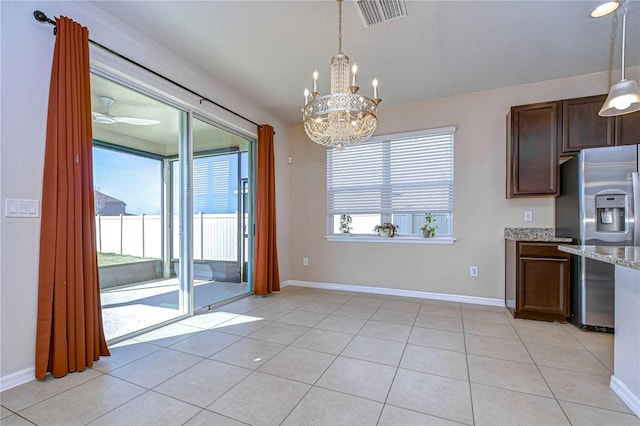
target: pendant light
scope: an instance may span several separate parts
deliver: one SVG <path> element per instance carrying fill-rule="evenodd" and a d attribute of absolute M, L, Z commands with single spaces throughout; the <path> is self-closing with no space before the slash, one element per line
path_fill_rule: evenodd
<path fill-rule="evenodd" d="M 590 14 L 591 17 L 596 18 L 602 17 L 607 15 L 617 10 L 620 4 L 618 1 L 609 1 L 599 5 L 592 10 Z"/>
<path fill-rule="evenodd" d="M 625 78 L 625 53 L 626 31 L 626 21 L 628 9 L 626 2 L 625 2 L 622 9 L 622 37 L 621 80 L 611 87 L 609 94 L 604 104 L 598 114 L 604 117 L 616 116 L 640 111 L 640 88 L 635 80 L 629 80 Z M 592 11 L 591 16 L 596 17 L 606 16 L 604 14 L 596 11 L 602 11 L 602 5 Z M 618 7 L 613 7 L 608 13 L 612 12 Z M 608 2 L 612 4 L 618 2 Z"/>

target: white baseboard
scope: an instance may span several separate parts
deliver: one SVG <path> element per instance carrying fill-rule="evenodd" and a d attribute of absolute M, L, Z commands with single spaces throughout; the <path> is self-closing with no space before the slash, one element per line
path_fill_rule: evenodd
<path fill-rule="evenodd" d="M 369 293 L 398 296 L 413 297 L 417 298 L 437 300 L 484 305 L 497 306 L 504 307 L 504 300 L 500 299 L 461 295 L 441 293 L 426 292 L 420 291 L 367 286 L 316 282 L 291 280 L 281 282 L 281 287 L 292 286 L 297 286 L 313 288 L 347 291 L 365 293 Z"/>
<path fill-rule="evenodd" d="M 610 382 L 610 387 L 620 398 L 631 410 L 638 417 L 640 417 L 640 395 L 634 395 L 628 387 L 621 381 L 612 374 Z"/>
<path fill-rule="evenodd" d="M 31 367 L 0 377 L 0 392 L 4 391 L 28 382 L 34 380 L 35 380 L 35 367 Z"/>

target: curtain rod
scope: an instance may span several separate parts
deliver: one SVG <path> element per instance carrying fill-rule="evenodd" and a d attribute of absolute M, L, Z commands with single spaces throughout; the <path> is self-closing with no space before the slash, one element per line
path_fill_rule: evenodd
<path fill-rule="evenodd" d="M 228 108 L 202 95 L 149 68 L 115 51 L 93 40 L 89 39 L 90 43 L 107 51 L 112 54 L 149 72 L 156 76 L 161 78 L 200 98 L 200 104 L 206 101 L 240 118 L 261 128 L 264 127 L 263 126 Z M 46 16 L 43 12 L 36 10 L 33 13 L 35 19 L 42 23 L 47 23 L 54 26 L 53 33 L 57 35 L 57 29 L 56 22 Z"/>

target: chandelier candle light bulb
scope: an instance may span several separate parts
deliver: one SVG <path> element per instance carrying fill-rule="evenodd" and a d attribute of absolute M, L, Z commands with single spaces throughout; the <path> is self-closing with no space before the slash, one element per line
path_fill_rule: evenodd
<path fill-rule="evenodd" d="M 355 87 L 356 87 L 356 80 L 357 68 L 358 70 L 357 64 L 354 63 L 352 67 L 352 86 Z"/>
<path fill-rule="evenodd" d="M 374 84 L 374 97 L 370 98 L 359 93 L 359 88 L 356 84 L 358 68 L 357 64 L 349 65 L 349 57 L 342 52 L 342 0 L 337 0 L 339 8 L 338 19 L 338 53 L 331 58 L 330 87 L 330 93 L 325 95 L 320 94 L 317 87 L 318 71 L 313 72 L 313 91 L 310 98 L 305 91 L 305 104 L 302 110 L 305 131 L 311 140 L 319 144 L 341 150 L 348 145 L 366 141 L 373 133 L 377 126 L 377 107 L 381 100 L 377 95 L 377 79 Z"/>

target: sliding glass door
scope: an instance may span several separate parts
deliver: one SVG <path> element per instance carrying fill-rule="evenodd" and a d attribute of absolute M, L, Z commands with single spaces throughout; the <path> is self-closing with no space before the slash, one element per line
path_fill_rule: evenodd
<path fill-rule="evenodd" d="M 92 74 L 92 92 L 94 151 L 94 170 L 97 246 L 104 324 L 107 341 L 116 341 L 192 313 L 196 309 L 213 305 L 251 292 L 249 249 L 252 205 L 251 186 L 253 182 L 252 151 L 254 142 L 214 125 L 203 117 L 194 118 L 193 113 L 100 75 Z"/>
<path fill-rule="evenodd" d="M 252 143 L 248 140 L 210 123 L 203 118 L 193 118 L 193 152 L 192 171 L 193 193 L 192 210 L 194 309 L 210 307 L 223 301 L 249 293 L 251 290 L 248 278 L 248 240 L 245 236 L 248 225 L 251 203 L 251 198 L 248 192 L 249 174 L 249 153 Z M 172 166 L 172 180 L 178 174 L 178 166 Z M 174 185 L 174 199 L 178 197 L 178 188 Z M 178 247 L 174 242 L 174 254 Z M 178 238 L 174 231 L 174 239 Z"/>
<path fill-rule="evenodd" d="M 105 332 L 108 341 L 172 320 L 189 313 L 188 297 L 189 277 L 172 273 L 165 251 L 167 226 L 171 226 L 166 205 L 168 190 L 165 179 L 167 157 L 172 156 L 176 164 L 184 164 L 180 149 L 188 144 L 187 112 L 104 77 L 92 73 L 91 81 L 92 91 L 94 153 L 94 175 L 98 261 Z"/>

